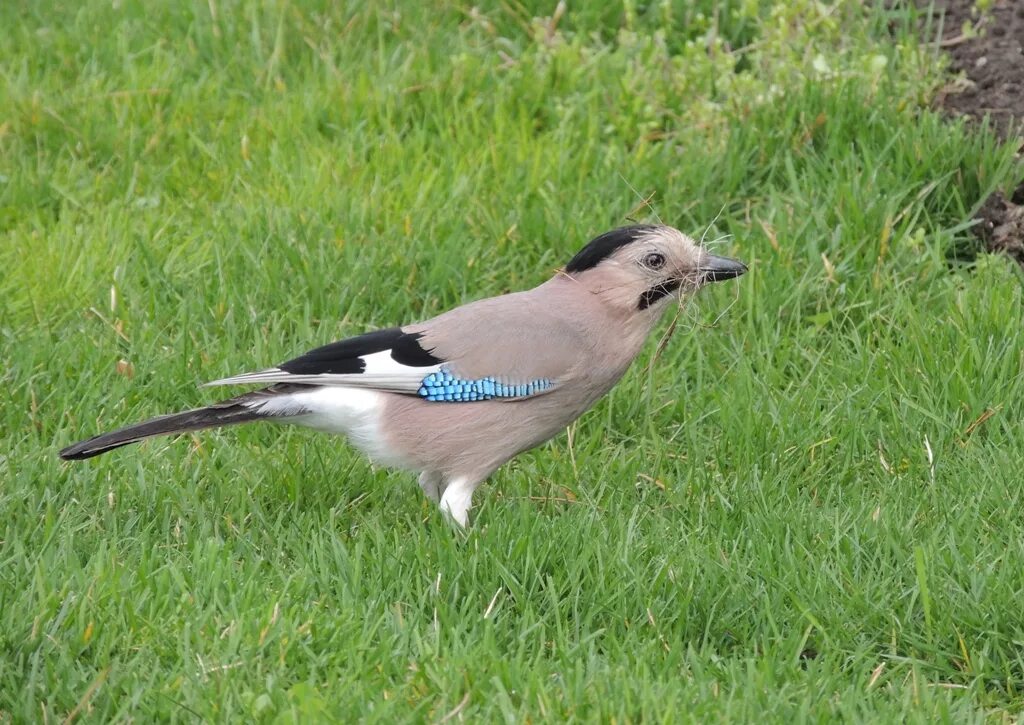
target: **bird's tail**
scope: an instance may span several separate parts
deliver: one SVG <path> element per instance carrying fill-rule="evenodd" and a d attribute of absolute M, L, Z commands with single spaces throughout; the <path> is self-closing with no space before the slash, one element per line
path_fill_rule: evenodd
<path fill-rule="evenodd" d="M 281 417 L 281 412 L 263 410 L 268 399 L 289 393 L 282 385 L 246 394 L 205 407 L 153 418 L 147 421 L 93 437 L 65 448 L 59 454 L 61 458 L 67 460 L 78 460 L 90 458 L 120 447 L 156 436 L 175 434 L 249 422 L 274 417 Z M 288 411 L 297 415 L 301 410 Z"/>

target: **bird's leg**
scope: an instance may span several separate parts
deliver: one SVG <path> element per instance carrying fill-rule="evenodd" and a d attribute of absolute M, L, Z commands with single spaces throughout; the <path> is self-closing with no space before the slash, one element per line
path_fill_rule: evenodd
<path fill-rule="evenodd" d="M 436 503 L 440 503 L 443 490 L 443 478 L 442 474 L 432 471 L 423 471 L 418 478 L 419 485 L 426 496 L 432 501 Z"/>
<path fill-rule="evenodd" d="M 440 511 L 447 513 L 457 523 L 464 528 L 468 525 L 468 512 L 472 504 L 472 494 L 480 482 L 474 478 L 461 477 L 449 479 L 440 501 Z"/>

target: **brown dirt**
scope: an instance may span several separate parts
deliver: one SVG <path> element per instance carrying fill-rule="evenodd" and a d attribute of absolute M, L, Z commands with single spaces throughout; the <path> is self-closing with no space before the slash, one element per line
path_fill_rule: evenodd
<path fill-rule="evenodd" d="M 963 75 L 944 89 L 937 99 L 938 105 L 954 115 L 964 115 L 977 120 L 988 117 L 993 128 L 1004 140 L 1019 139 L 1024 123 L 1024 0 L 994 0 L 986 13 L 978 14 L 975 0 L 934 0 L 935 12 L 944 18 L 941 45 L 950 56 L 952 72 Z M 1024 182 L 1008 198 L 999 191 L 987 199 L 978 212 L 976 232 L 988 250 L 1009 254 L 1024 266 Z"/>

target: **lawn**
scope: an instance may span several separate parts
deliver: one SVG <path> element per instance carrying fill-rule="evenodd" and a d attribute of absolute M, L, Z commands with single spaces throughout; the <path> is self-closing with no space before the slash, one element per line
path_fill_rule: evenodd
<path fill-rule="evenodd" d="M 737 0 L 637 3 L 482 2 L 398 3 L 17 0 L 0 4 L 0 321 L 4 394 L 0 409 L 0 722 L 83 720 L 649 721 L 1014 720 L 1024 712 L 1024 313 L 1021 272 L 1009 258 L 978 254 L 969 219 L 986 196 L 1024 178 L 1012 145 L 929 110 L 944 77 L 942 56 L 910 9 L 852 2 Z M 614 392 L 564 435 L 504 467 L 478 494 L 470 531 L 456 532 L 421 495 L 412 475 L 373 468 L 339 440 L 265 425 L 149 442 L 80 464 L 60 462 L 56 451 L 72 441 L 149 416 L 217 399 L 197 383 L 268 365 L 344 336 L 427 317 L 468 300 L 540 284 L 592 236 L 630 220 L 662 219 L 749 263 L 747 276 L 706 290 L 684 307 L 660 356 L 653 341 Z"/>

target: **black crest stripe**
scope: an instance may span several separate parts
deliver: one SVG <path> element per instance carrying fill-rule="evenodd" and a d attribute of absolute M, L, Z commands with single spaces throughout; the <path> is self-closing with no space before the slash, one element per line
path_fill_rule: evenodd
<path fill-rule="evenodd" d="M 620 248 L 634 242 L 639 238 L 657 230 L 655 225 L 634 225 L 615 229 L 605 233 L 593 239 L 571 259 L 564 270 L 570 274 L 584 271 L 593 268 Z"/>

